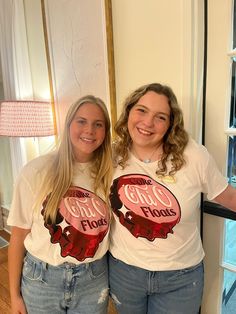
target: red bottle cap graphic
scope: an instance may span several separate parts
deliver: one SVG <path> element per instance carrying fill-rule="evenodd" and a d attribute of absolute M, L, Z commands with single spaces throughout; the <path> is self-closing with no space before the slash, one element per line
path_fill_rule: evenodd
<path fill-rule="evenodd" d="M 45 227 L 47 227 L 50 233 L 52 243 L 59 243 L 61 248 L 61 254 L 63 257 L 67 256 L 71 256 L 80 261 L 82 261 L 89 257 L 93 257 L 95 254 L 100 243 L 104 238 L 108 231 L 109 221 L 109 213 L 105 202 L 95 194 L 87 190 L 77 187 L 71 187 L 64 196 L 59 207 L 55 224 L 45 223 Z M 44 209 L 47 201 L 47 200 L 42 204 Z M 42 213 L 43 215 L 44 210 L 43 208 Z"/>
<path fill-rule="evenodd" d="M 125 227 L 136 237 L 143 237 L 152 242 L 155 238 L 167 238 L 168 233 L 173 233 L 173 227 L 179 222 L 181 213 L 179 203 L 173 194 L 163 185 L 157 182 L 148 176 L 137 174 L 128 175 L 122 176 L 114 180 L 111 190 L 110 199 L 112 208 L 114 212 L 119 218 L 120 223 Z"/>

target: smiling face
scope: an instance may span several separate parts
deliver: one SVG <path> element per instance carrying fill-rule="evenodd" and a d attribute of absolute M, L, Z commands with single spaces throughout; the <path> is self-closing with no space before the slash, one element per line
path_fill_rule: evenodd
<path fill-rule="evenodd" d="M 148 91 L 145 95 L 141 97 L 137 103 L 131 108 L 128 119 L 128 128 L 132 141 L 132 146 L 136 151 L 143 152 L 147 154 L 152 152 L 154 148 L 159 146 L 163 141 L 164 136 L 166 133 L 170 125 L 170 107 L 168 103 L 168 98 L 164 95 L 158 94 L 152 91 Z"/>
<path fill-rule="evenodd" d="M 69 130 L 70 138 L 75 156 L 76 160 L 79 162 L 87 162 L 91 160 L 94 152 L 103 142 L 105 137 L 106 127 L 105 122 L 105 118 L 102 109 L 98 105 L 91 103 L 83 103 L 79 108 L 75 114 L 71 122 Z"/>

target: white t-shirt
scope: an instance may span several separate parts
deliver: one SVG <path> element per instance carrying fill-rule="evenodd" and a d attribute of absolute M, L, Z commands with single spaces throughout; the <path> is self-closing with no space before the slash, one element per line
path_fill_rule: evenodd
<path fill-rule="evenodd" d="M 17 181 L 15 186 L 12 204 L 8 220 L 9 225 L 31 230 L 24 242 L 25 248 L 29 253 L 43 261 L 55 266 L 67 262 L 78 264 L 93 261 L 102 258 L 107 251 L 108 247 L 108 234 L 110 222 L 110 216 L 108 208 L 104 200 L 93 192 L 92 179 L 89 174 L 89 163 L 75 164 L 74 169 L 72 185 L 67 192 L 60 204 L 56 224 L 45 224 L 42 213 L 44 206 L 38 209 L 33 210 L 38 194 L 39 188 L 45 177 L 45 165 L 53 161 L 53 155 L 49 154 L 35 159 L 27 164 L 23 169 Z"/>
<path fill-rule="evenodd" d="M 195 141 L 190 140 L 185 150 L 184 156 L 187 163 L 175 174 L 173 181 L 168 176 L 160 180 L 155 173 L 158 162 L 145 164 L 131 154 L 127 165 L 123 171 L 120 167 L 116 168 L 110 196 L 112 210 L 115 218 L 111 228 L 111 236 L 110 251 L 114 257 L 128 264 L 152 271 L 182 269 L 196 265 L 203 259 L 204 255 L 199 231 L 200 211 L 200 192 L 206 193 L 208 199 L 212 200 L 227 188 L 227 181 L 218 170 L 214 161 L 204 146 L 198 145 Z"/>

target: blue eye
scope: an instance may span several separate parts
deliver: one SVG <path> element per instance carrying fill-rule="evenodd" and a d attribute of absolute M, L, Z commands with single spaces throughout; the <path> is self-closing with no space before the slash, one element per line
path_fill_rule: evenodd
<path fill-rule="evenodd" d="M 163 121 L 167 121 L 167 117 L 163 115 L 158 115 L 157 114 L 156 119 L 160 121 L 160 120 Z"/>
<path fill-rule="evenodd" d="M 145 111 L 145 109 L 141 108 L 137 108 L 137 111 L 144 113 Z"/>
<path fill-rule="evenodd" d="M 96 128 L 100 128 L 104 127 L 104 124 L 100 122 L 98 122 L 95 124 Z"/>
<path fill-rule="evenodd" d="M 76 123 L 83 125 L 87 122 L 86 121 L 82 119 L 80 119 L 76 121 L 78 122 Z"/>

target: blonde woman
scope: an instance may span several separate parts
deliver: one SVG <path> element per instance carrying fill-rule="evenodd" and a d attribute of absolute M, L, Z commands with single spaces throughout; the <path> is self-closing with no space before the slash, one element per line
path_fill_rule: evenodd
<path fill-rule="evenodd" d="M 13 314 L 64 313 L 106 313 L 108 300 L 108 279 L 106 254 L 108 247 L 108 236 L 110 217 L 106 202 L 112 174 L 110 122 L 108 112 L 104 103 L 100 98 L 88 95 L 75 102 L 70 108 L 67 114 L 64 131 L 61 142 L 57 151 L 35 159 L 27 164 L 23 169 L 16 183 L 8 224 L 12 226 L 12 230 L 9 249 L 9 268 L 11 301 Z"/>
<path fill-rule="evenodd" d="M 197 314 L 201 303 L 203 287 L 203 259 L 204 255 L 198 227 L 200 208 L 200 192 L 206 193 L 208 198 L 236 211 L 236 189 L 232 188 L 218 170 L 212 158 L 203 146 L 190 139 L 184 128 L 182 113 L 171 87 L 156 83 L 139 87 L 125 101 L 122 113 L 115 127 L 117 137 L 114 149 L 116 167 L 110 196 L 111 206 L 114 213 L 114 223 L 112 223 L 109 265 L 110 292 L 119 313 L 124 314 L 155 314 Z"/>

